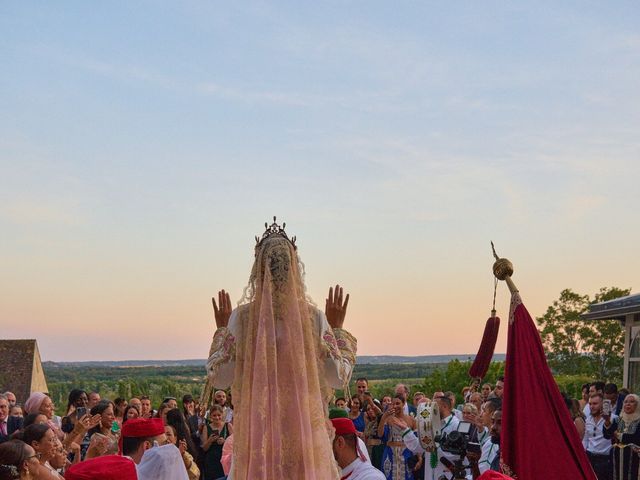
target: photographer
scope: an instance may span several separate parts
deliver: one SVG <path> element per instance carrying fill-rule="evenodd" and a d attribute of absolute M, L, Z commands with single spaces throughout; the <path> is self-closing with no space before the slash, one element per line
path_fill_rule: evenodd
<path fill-rule="evenodd" d="M 500 456 L 499 452 L 500 448 L 500 438 L 502 414 L 501 410 L 496 410 L 492 415 L 492 422 L 490 430 L 490 440 L 486 442 L 482 445 L 482 450 L 480 455 L 468 451 L 467 456 L 471 469 L 471 479 L 476 480 L 482 474 L 488 470 L 500 471 Z"/>

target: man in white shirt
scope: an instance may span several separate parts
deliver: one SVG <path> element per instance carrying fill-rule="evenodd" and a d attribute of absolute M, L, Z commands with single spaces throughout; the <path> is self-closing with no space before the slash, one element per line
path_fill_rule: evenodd
<path fill-rule="evenodd" d="M 385 480 L 384 474 L 373 466 L 367 461 L 359 443 L 354 424 L 349 418 L 335 418 L 331 420 L 336 431 L 335 438 L 333 442 L 333 450 L 334 456 L 339 466 L 342 470 L 341 475 L 341 480 Z"/>
<path fill-rule="evenodd" d="M 394 417 L 391 422 L 400 428 L 406 429 L 402 436 L 405 446 L 415 454 L 420 454 L 425 453 L 425 480 L 438 480 L 442 474 L 451 475 L 451 474 L 439 458 L 444 457 L 452 463 L 460 459 L 460 456 L 444 451 L 438 447 L 435 452 L 426 451 L 416 436 L 411 431 L 403 420 Z M 443 392 L 435 392 L 433 400 L 438 402 L 439 409 L 442 427 L 440 431 L 441 436 L 458 430 L 459 422 L 458 418 L 452 413 L 452 408 L 450 399 L 445 396 Z M 436 468 L 432 468 L 430 464 L 430 457 L 435 454 L 437 458 Z"/>
<path fill-rule="evenodd" d="M 612 465 L 610 455 L 610 451 L 612 447 L 611 440 L 603 437 L 603 428 L 605 423 L 605 419 L 602 414 L 603 397 L 602 393 L 598 392 L 590 395 L 589 402 L 589 409 L 590 413 L 586 419 L 585 434 L 583 438 L 583 445 L 598 480 L 610 480 L 612 475 Z M 613 414 L 612 419 L 617 418 Z"/>

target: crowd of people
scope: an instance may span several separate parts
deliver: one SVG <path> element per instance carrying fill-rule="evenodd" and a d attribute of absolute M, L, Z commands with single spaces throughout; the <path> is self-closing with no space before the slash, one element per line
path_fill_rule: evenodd
<path fill-rule="evenodd" d="M 21 404 L 10 391 L 0 395 L 0 479 L 38 479 L 113 478 L 213 480 L 224 479 L 231 469 L 233 439 L 233 405 L 228 392 L 217 390 L 211 407 L 203 410 L 190 394 L 179 399 L 165 397 L 154 410 L 154 402 L 147 396 L 110 400 L 101 398 L 99 393 L 71 390 L 63 417 L 55 415 L 53 402 L 46 393 L 35 392 Z M 488 470 L 500 471 L 500 438 L 502 411 L 503 380 L 466 387 L 459 395 L 450 391 L 427 393 L 419 391 L 410 392 L 407 386 L 398 383 L 394 391 L 377 399 L 370 394 L 367 378 L 358 378 L 355 392 L 350 398 L 338 397 L 330 404 L 329 415 L 335 429 L 333 448 L 335 458 L 343 473 L 350 467 L 369 470 L 357 478 L 399 480 L 453 478 L 456 464 L 464 470 L 464 478 L 474 480 Z M 611 383 L 595 382 L 583 386 L 581 399 L 564 398 L 598 480 L 638 480 L 640 441 L 640 420 L 639 397 Z M 434 403 L 439 413 L 442 434 L 451 434 L 467 424 L 465 455 L 448 452 L 440 446 L 441 439 L 421 438 L 418 423 L 424 411 L 432 412 Z M 105 476 L 83 475 L 83 470 L 103 472 Z"/>

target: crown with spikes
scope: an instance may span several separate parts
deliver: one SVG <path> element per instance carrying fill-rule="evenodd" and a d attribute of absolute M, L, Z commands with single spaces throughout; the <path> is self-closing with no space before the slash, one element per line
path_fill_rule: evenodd
<path fill-rule="evenodd" d="M 266 221 L 265 224 L 265 231 L 261 237 L 255 236 L 256 244 L 255 249 L 259 248 L 263 241 L 271 236 L 278 235 L 288 240 L 296 251 L 298 247 L 295 245 L 296 237 L 294 236 L 290 239 L 285 231 L 286 223 L 283 222 L 282 227 L 276 223 L 276 215 L 273 218 L 273 222 L 270 226 Z"/>

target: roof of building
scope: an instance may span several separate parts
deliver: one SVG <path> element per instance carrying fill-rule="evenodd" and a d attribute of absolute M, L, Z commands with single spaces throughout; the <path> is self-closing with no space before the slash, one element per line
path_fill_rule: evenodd
<path fill-rule="evenodd" d="M 25 340 L 0 340 L 0 393 L 10 391 L 14 393 L 20 403 L 24 403 L 31 393 L 34 382 L 39 385 L 46 384 L 42 370 L 41 362 L 36 340 L 32 339 Z M 42 379 L 34 379 L 34 370 L 36 375 L 42 375 Z"/>
<path fill-rule="evenodd" d="M 623 320 L 629 315 L 640 315 L 640 293 L 638 293 L 595 304 L 590 305 L 589 312 L 582 314 L 580 318 L 587 320 L 595 320 L 610 319 Z"/>

